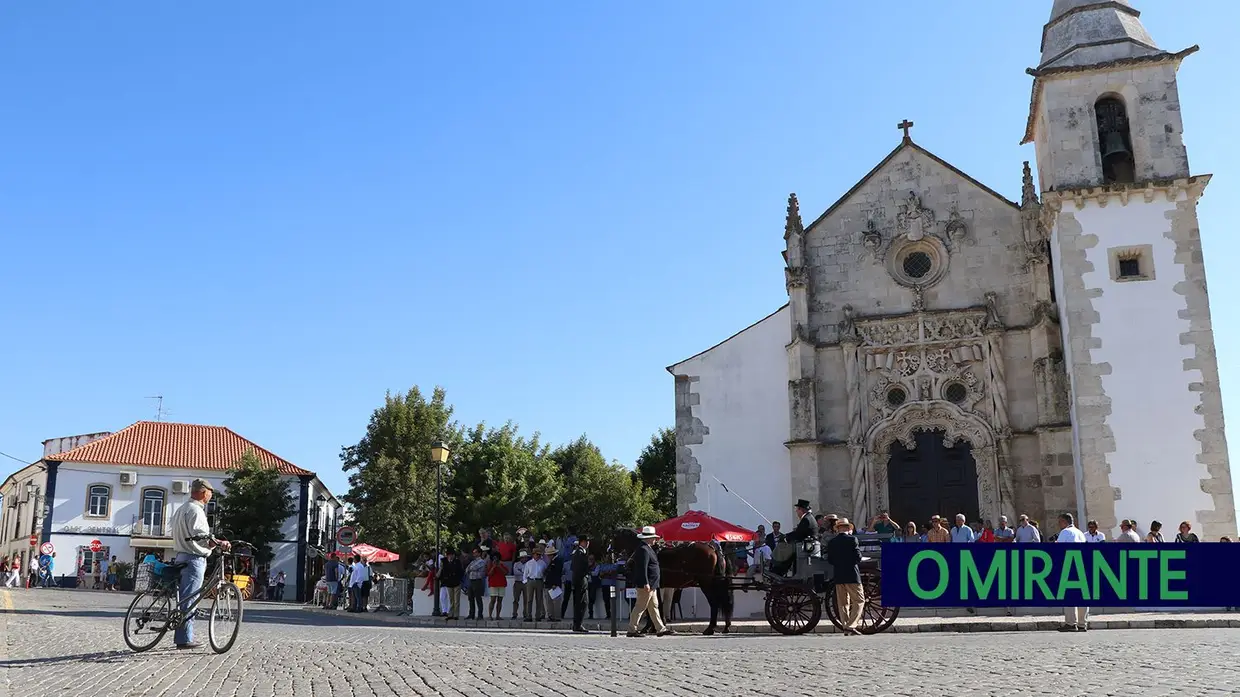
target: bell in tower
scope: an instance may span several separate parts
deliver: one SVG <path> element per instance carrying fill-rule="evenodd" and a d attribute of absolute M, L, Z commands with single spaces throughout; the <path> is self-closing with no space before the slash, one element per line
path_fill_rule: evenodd
<path fill-rule="evenodd" d="M 1095 104 L 1104 183 L 1133 183 L 1135 179 L 1135 165 L 1132 151 L 1129 143 L 1130 139 L 1128 120 L 1123 102 L 1113 97 L 1104 97 Z"/>

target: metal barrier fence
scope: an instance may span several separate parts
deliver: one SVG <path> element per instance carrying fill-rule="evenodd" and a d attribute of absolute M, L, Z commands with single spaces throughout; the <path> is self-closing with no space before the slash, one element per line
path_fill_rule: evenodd
<path fill-rule="evenodd" d="M 369 599 L 368 608 L 377 611 L 405 612 L 409 601 L 408 579 L 400 578 L 385 578 L 374 581 Z"/>

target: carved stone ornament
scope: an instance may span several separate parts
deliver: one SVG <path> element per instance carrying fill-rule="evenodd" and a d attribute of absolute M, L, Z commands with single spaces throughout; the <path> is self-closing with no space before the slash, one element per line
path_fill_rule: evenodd
<path fill-rule="evenodd" d="M 1034 325 L 1044 322 L 1059 324 L 1059 312 L 1056 304 L 1047 300 L 1041 300 L 1036 303 L 1034 309 Z"/>
<path fill-rule="evenodd" d="M 905 203 L 901 205 L 897 220 L 899 233 L 911 241 L 918 241 L 934 230 L 935 220 L 935 215 L 933 211 L 922 206 L 922 200 L 911 190 Z"/>
<path fill-rule="evenodd" d="M 1024 255 L 1024 260 L 1022 264 L 1022 270 L 1028 271 L 1035 265 L 1048 263 L 1049 259 L 1049 242 L 1046 240 L 1025 241 L 1023 245 Z"/>
<path fill-rule="evenodd" d="M 851 305 L 845 305 L 842 309 L 845 318 L 839 324 L 839 336 L 842 343 L 847 342 L 851 342 L 855 343 L 860 341 L 860 336 L 857 331 L 856 327 L 855 312 Z"/>
<path fill-rule="evenodd" d="M 953 247 L 958 247 L 963 244 L 967 233 L 967 226 L 958 209 L 959 208 L 953 207 L 946 225 L 945 231 L 949 240 L 951 240 Z"/>
<path fill-rule="evenodd" d="M 999 329 L 1004 327 L 997 308 L 997 295 L 993 292 L 988 292 L 984 294 L 986 310 L 985 325 L 984 329 L 988 331 Z"/>
<path fill-rule="evenodd" d="M 983 338 L 986 326 L 986 311 L 972 310 L 928 314 L 913 318 L 855 320 L 856 330 L 866 346 L 878 348 L 907 346 L 948 342 L 956 342 Z"/>
<path fill-rule="evenodd" d="M 915 286 L 912 290 L 913 295 L 912 310 L 915 312 L 925 312 L 925 306 L 924 289 L 920 286 Z"/>
<path fill-rule="evenodd" d="M 867 251 L 874 256 L 877 257 L 883 242 L 883 237 L 878 228 L 877 222 L 873 219 L 868 219 L 866 225 L 866 230 L 863 234 L 863 244 Z"/>
<path fill-rule="evenodd" d="M 803 288 L 807 287 L 808 281 L 808 273 L 806 267 L 800 266 L 799 267 L 789 268 L 785 268 L 786 285 L 789 289 L 794 288 Z"/>

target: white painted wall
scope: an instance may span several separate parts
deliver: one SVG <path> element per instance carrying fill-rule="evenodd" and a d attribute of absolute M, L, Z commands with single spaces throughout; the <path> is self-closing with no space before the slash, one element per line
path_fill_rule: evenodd
<path fill-rule="evenodd" d="M 1084 275 L 1085 288 L 1100 288 L 1104 292 L 1092 301 L 1101 321 L 1092 328 L 1102 347 L 1091 350 L 1093 363 L 1110 363 L 1111 373 L 1102 377 L 1104 391 L 1111 400 L 1112 411 L 1107 420 L 1115 439 L 1116 450 L 1109 455 L 1112 485 L 1122 490 L 1115 513 L 1119 519 L 1136 517 L 1144 530 L 1154 518 L 1162 522 L 1165 537 L 1172 538 L 1180 521 L 1188 520 L 1199 533 L 1196 510 L 1213 510 L 1213 499 L 1201 490 L 1200 480 L 1209 477 L 1205 466 L 1196 461 L 1201 448 L 1193 432 L 1204 427 L 1204 418 L 1194 412 L 1201 399 L 1188 385 L 1202 380 L 1200 370 L 1184 370 L 1183 361 L 1194 357 L 1194 346 L 1181 344 L 1180 335 L 1189 330 L 1189 321 L 1178 316 L 1185 307 L 1185 298 L 1175 292 L 1175 285 L 1185 280 L 1184 269 L 1174 261 L 1175 243 L 1168 238 L 1171 223 L 1165 215 L 1176 207 L 1160 194 L 1149 204 L 1140 196 L 1131 197 L 1125 206 L 1114 200 L 1104 208 L 1091 199 L 1083 210 L 1072 210 L 1085 235 L 1096 234 L 1100 243 L 1085 252 L 1094 269 Z M 1154 280 L 1119 282 L 1111 281 L 1108 250 L 1115 246 L 1153 245 Z"/>
<path fill-rule="evenodd" d="M 790 437 L 787 346 L 791 337 L 788 311 L 786 307 L 720 345 L 672 367 L 673 374 L 700 377 L 692 386 L 701 399 L 692 411 L 709 430 L 702 444 L 689 446 L 702 469 L 695 507 L 732 523 L 752 529 L 765 521 L 737 497 L 737 493 L 768 517 L 785 518 L 792 500 L 789 454 L 784 444 Z M 729 494 L 714 479 L 722 481 L 734 494 Z"/>
<path fill-rule="evenodd" d="M 164 520 L 169 521 L 176 510 L 190 500 L 188 494 L 172 494 L 172 481 L 179 480 L 189 482 L 196 478 L 206 479 L 220 492 L 227 473 L 211 470 L 122 466 L 78 463 L 63 463 L 59 466 L 52 517 L 52 541 L 57 549 L 56 575 L 73 575 L 77 569 L 77 547 L 97 539 L 122 561 L 132 561 L 136 550 L 130 543 L 134 519 L 142 520 L 141 502 L 144 489 L 154 487 L 166 490 Z M 298 513 L 286 520 L 282 528 L 283 541 L 272 544 L 273 557 L 272 569 L 285 571 L 287 578 L 286 599 L 295 599 L 298 555 Z M 93 483 L 112 486 L 112 497 L 109 515 L 102 518 L 87 515 L 88 490 Z M 308 516 L 314 515 L 316 496 L 322 492 L 328 499 L 328 511 L 340 505 L 317 478 L 312 481 Z M 121 471 L 138 472 L 136 486 L 120 486 Z M 296 505 L 299 501 L 299 478 L 285 475 Z"/>

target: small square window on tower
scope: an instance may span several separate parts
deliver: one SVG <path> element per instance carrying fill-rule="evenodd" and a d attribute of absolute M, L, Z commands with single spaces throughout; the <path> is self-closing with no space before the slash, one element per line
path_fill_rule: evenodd
<path fill-rule="evenodd" d="M 1152 280 L 1154 276 L 1152 253 L 1152 245 L 1142 245 L 1138 246 L 1110 248 L 1108 252 L 1111 279 L 1118 282 L 1142 281 Z"/>

